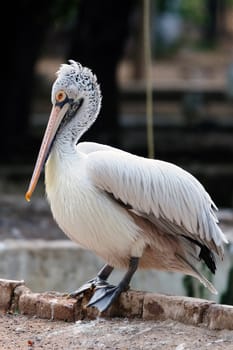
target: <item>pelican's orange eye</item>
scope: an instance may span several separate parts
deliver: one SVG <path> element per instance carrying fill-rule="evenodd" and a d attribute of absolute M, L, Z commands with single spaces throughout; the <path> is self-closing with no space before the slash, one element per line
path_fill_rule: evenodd
<path fill-rule="evenodd" d="M 61 102 L 65 100 L 66 96 L 65 92 L 63 91 L 59 91 L 57 92 L 55 98 L 56 96 L 56 101 L 59 102 Z"/>

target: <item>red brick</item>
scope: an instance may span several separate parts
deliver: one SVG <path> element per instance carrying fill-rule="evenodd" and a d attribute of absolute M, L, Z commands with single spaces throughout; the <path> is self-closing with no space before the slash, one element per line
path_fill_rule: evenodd
<path fill-rule="evenodd" d="M 203 299 L 185 297 L 181 296 L 170 296 L 158 294 L 150 293 L 145 293 L 143 309 L 143 319 L 147 320 L 150 319 L 160 320 L 171 319 L 188 324 L 197 325 L 203 322 L 203 316 L 206 311 L 210 306 L 214 302 Z"/>
<path fill-rule="evenodd" d="M 20 285 L 24 285 L 24 281 L 10 280 L 8 280 L 0 279 L 0 312 L 7 312 L 9 309 L 11 305 L 12 300 L 14 291 L 15 288 Z"/>
<path fill-rule="evenodd" d="M 233 330 L 233 306 L 228 305 L 224 305 L 214 304 L 209 307 L 204 316 L 203 322 L 207 325 L 208 328 L 213 329 L 228 329 Z"/>
<path fill-rule="evenodd" d="M 18 309 L 21 314 L 29 315 L 31 316 L 35 316 L 37 313 L 37 304 L 39 300 L 40 294 L 38 293 L 22 293 L 19 298 L 18 305 Z"/>

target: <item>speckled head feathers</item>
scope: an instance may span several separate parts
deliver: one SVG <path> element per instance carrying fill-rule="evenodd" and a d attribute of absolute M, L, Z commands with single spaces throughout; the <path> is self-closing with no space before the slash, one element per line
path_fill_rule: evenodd
<path fill-rule="evenodd" d="M 96 75 L 92 73 L 91 69 L 83 66 L 80 63 L 73 60 L 68 60 L 69 64 L 62 64 L 57 72 L 57 78 L 53 85 L 51 99 L 52 97 L 52 103 L 55 103 L 55 95 L 58 90 L 64 90 L 68 97 L 75 102 L 81 98 L 83 98 L 85 103 L 87 114 L 95 118 L 99 112 L 101 106 L 101 102 L 102 98 L 99 84 L 98 84 Z"/>
<path fill-rule="evenodd" d="M 79 63 L 73 60 L 69 60 L 69 64 L 62 64 L 57 72 L 57 78 L 53 85 L 52 94 L 52 103 L 53 101 L 53 97 L 57 90 L 62 89 L 66 92 L 69 97 L 75 100 L 77 96 L 83 95 L 82 97 L 87 96 L 91 98 L 95 96 L 101 103 L 101 94 L 99 84 L 97 83 L 97 79 L 96 75 L 92 73 L 91 69 L 83 66 Z"/>
<path fill-rule="evenodd" d="M 78 104 L 79 106 L 82 100 L 81 107 L 74 116 L 78 115 L 77 118 L 72 118 L 72 125 L 76 123 L 77 124 L 82 126 L 83 130 L 86 129 L 94 122 L 98 115 L 101 107 L 102 98 L 99 84 L 98 84 L 96 75 L 88 68 L 83 66 L 78 62 L 72 60 L 68 60 L 69 64 L 64 63 L 60 65 L 60 67 L 57 72 L 57 78 L 53 84 L 51 98 L 53 106 L 56 104 L 56 95 L 59 90 L 63 90 L 68 98 L 70 105 L 70 111 L 74 110 Z M 71 120 L 66 118 L 65 120 Z"/>
<path fill-rule="evenodd" d="M 65 78 L 65 77 L 70 80 L 78 81 L 78 77 L 81 78 L 85 79 L 84 80 L 88 79 L 89 80 L 93 83 L 97 83 L 97 79 L 95 75 L 95 74 L 92 73 L 91 69 L 88 68 L 81 65 L 80 63 L 73 60 L 71 60 L 67 61 L 71 64 L 62 64 L 57 72 L 58 79 L 59 78 Z"/>

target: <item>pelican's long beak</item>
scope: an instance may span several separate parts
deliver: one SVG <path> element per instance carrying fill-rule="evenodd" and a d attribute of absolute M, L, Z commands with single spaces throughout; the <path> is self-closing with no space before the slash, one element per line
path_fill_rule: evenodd
<path fill-rule="evenodd" d="M 51 147 L 53 141 L 59 126 L 69 107 L 69 103 L 68 102 L 61 106 L 53 106 L 42 142 L 40 149 L 31 179 L 28 189 L 25 195 L 25 200 L 29 201 L 34 191 L 39 179 L 42 169 L 50 151 Z"/>

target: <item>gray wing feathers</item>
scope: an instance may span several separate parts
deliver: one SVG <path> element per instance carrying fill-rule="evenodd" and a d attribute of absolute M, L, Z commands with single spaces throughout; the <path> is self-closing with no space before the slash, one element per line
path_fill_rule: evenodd
<path fill-rule="evenodd" d="M 153 160 L 135 156 L 123 151 L 116 152 L 109 150 L 92 153 L 88 156 L 87 169 L 92 182 L 98 187 L 103 190 L 113 194 L 114 197 L 122 202 L 126 205 L 130 205 L 135 212 L 142 216 L 146 216 L 151 221 L 159 221 L 162 226 L 175 234 L 181 231 L 185 234 L 193 237 L 203 242 L 207 241 L 211 245 L 222 247 L 223 243 L 227 241 L 223 233 L 218 225 L 218 220 L 215 212 L 217 209 L 209 195 L 197 179 L 181 168 L 170 163 L 157 160 Z M 219 254 L 222 248 L 216 250 Z"/>

